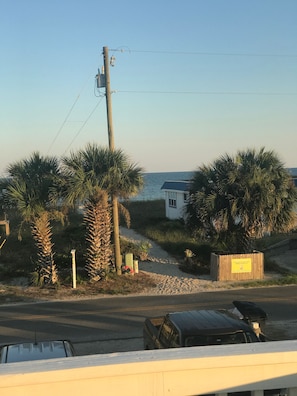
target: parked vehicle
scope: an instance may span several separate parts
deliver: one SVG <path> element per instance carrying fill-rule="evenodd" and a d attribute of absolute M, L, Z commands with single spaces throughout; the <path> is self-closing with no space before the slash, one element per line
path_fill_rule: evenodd
<path fill-rule="evenodd" d="M 258 335 L 264 339 L 264 332 L 265 324 L 267 319 L 267 315 L 265 311 L 256 304 L 252 302 L 246 301 L 241 301 L 236 300 L 232 303 L 236 308 L 230 311 L 236 316 L 237 316 L 251 326 Z"/>
<path fill-rule="evenodd" d="M 145 319 L 143 331 L 144 349 L 157 349 L 181 347 L 213 345 L 247 343 L 265 341 L 261 331 L 260 322 L 263 326 L 267 316 L 265 312 L 254 303 L 234 301 L 235 309 L 231 310 L 197 310 L 169 313 L 164 316 Z"/>
<path fill-rule="evenodd" d="M 4 345 L 0 350 L 0 363 L 9 363 L 27 361 L 46 359 L 61 358 L 73 356 L 75 355 L 74 348 L 70 341 L 62 340 L 56 341 L 46 341 L 32 342 Z"/>

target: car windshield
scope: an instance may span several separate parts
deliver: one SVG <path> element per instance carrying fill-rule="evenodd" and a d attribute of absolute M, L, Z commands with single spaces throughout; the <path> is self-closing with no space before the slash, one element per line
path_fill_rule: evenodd
<path fill-rule="evenodd" d="M 242 332 L 237 332 L 237 333 L 218 335 L 200 335 L 190 336 L 186 338 L 185 342 L 185 346 L 198 346 L 215 345 L 232 344 L 236 344 L 249 342 L 251 341 L 247 340 L 245 334 Z"/>
<path fill-rule="evenodd" d="M 3 347 L 1 353 L 1 363 L 8 363 L 37 360 L 46 359 L 61 358 L 73 355 L 70 344 L 68 342 L 58 341 L 51 341 L 47 342 L 25 343 L 8 345 Z"/>

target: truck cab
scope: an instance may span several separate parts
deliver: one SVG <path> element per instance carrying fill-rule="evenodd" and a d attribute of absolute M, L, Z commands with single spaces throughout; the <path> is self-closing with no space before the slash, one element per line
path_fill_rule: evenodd
<path fill-rule="evenodd" d="M 159 338 L 160 348 L 167 348 L 210 345 L 230 344 L 258 342 L 258 338 L 249 325 L 240 320 L 231 317 L 225 312 L 214 310 L 203 310 L 195 311 L 191 311 L 170 313 L 165 316 L 164 321 L 160 329 Z"/>
<path fill-rule="evenodd" d="M 247 343 L 259 342 L 265 340 L 260 325 L 263 326 L 266 319 L 266 313 L 254 303 L 247 302 L 233 301 L 237 314 L 230 310 L 195 310 L 169 313 L 162 317 L 148 318 L 144 321 L 143 336 L 145 349 L 157 349 L 196 346 Z"/>

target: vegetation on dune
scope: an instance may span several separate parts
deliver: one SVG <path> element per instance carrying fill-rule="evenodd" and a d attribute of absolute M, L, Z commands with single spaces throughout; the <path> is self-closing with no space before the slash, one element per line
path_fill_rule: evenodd
<path fill-rule="evenodd" d="M 239 153 L 235 159 L 227 156 L 215 162 L 212 167 L 203 167 L 195 173 L 188 210 L 188 221 L 166 219 L 164 200 L 148 201 L 132 201 L 124 200 L 138 191 L 142 184 L 141 169 L 128 161 L 127 157 L 120 151 L 113 152 L 90 144 L 86 149 L 63 159 L 63 166 L 59 167 L 56 159 L 34 153 L 29 159 L 10 166 L 10 179 L 2 186 L 6 188 L 5 202 L 1 202 L 10 221 L 11 233 L 1 251 L 0 262 L 0 280 L 6 283 L 12 278 L 28 278 L 33 275 L 34 283 L 44 288 L 26 287 L 27 297 L 31 294 L 45 299 L 48 292 L 60 299 L 62 294 L 76 296 L 103 294 L 133 293 L 152 286 L 151 278 L 141 273 L 131 276 L 132 271 L 122 271 L 131 275 L 118 277 L 112 264 L 114 260 L 115 243 L 119 244 L 121 255 L 131 251 L 136 259 L 145 259 L 149 254 L 149 244 L 118 237 L 112 239 L 120 222 L 124 226 L 130 225 L 136 231 L 155 242 L 180 261 L 180 268 L 185 272 L 196 274 L 209 273 L 211 251 L 234 250 L 240 248 L 244 251 L 254 243 L 253 248 L 260 250 L 288 236 L 287 232 L 272 232 L 270 236 L 265 236 L 264 231 L 288 231 L 293 224 L 292 207 L 296 201 L 297 192 L 274 153 L 262 150 Z M 297 276 L 282 270 L 282 275 L 271 284 L 289 284 L 297 282 Z M 72 289 L 71 254 L 72 249 L 76 250 L 77 274 L 77 289 Z M 120 198 L 120 218 L 114 224 L 113 197 Z M 277 265 L 265 255 L 265 271 L 280 271 Z M 84 215 L 77 213 L 78 202 L 84 205 Z M 244 283 L 248 285 L 267 285 L 267 281 Z M 11 296 L 13 286 L 7 286 L 7 293 Z M 22 225 L 21 239 L 18 224 Z M 52 286 L 46 293 L 44 286 Z"/>

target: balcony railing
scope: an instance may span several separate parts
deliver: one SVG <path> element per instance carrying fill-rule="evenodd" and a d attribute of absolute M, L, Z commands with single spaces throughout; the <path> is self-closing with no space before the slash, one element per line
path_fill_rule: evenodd
<path fill-rule="evenodd" d="M 297 395 L 297 340 L 231 345 L 183 348 L 164 350 L 129 352 L 87 356 L 10 364 L 2 364 L 0 368 L 0 396 L 30 395 L 55 396 L 77 395 L 132 396 L 176 396 L 214 394 L 223 396 L 235 392 L 251 392 L 251 396 L 260 396 L 268 394 L 268 390 L 282 389 L 288 396 Z"/>

